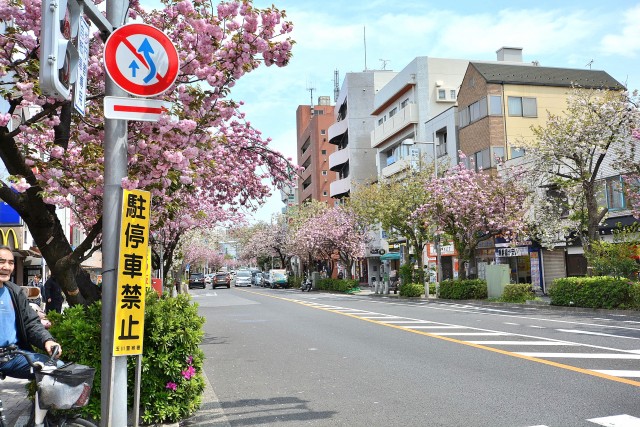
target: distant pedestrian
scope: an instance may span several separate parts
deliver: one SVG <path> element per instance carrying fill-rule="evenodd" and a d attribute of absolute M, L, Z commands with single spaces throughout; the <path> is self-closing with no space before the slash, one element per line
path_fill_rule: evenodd
<path fill-rule="evenodd" d="M 41 294 L 37 297 L 31 297 L 31 302 L 41 307 L 43 306 L 44 302 L 44 288 L 39 274 L 35 274 L 35 276 L 27 282 L 27 286 L 39 289 L 39 294 Z"/>
<path fill-rule="evenodd" d="M 64 299 L 61 289 L 59 284 L 55 278 L 52 274 L 46 282 L 45 284 L 46 306 L 45 312 L 48 313 L 51 311 L 62 312 L 62 307 Z"/>

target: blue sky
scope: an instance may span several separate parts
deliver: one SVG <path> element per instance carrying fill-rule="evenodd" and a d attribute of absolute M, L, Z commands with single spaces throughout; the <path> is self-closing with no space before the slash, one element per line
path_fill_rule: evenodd
<path fill-rule="evenodd" d="M 580 68 L 592 68 L 606 71 L 630 89 L 640 89 L 640 2 L 625 0 L 602 1 L 586 0 L 540 0 L 535 2 L 458 0 L 450 1 L 408 0 L 403 2 L 350 0 L 253 0 L 256 7 L 266 7 L 272 4 L 287 11 L 287 19 L 293 21 L 295 43 L 292 62 L 286 68 L 264 67 L 242 78 L 233 89 L 232 98 L 246 102 L 244 109 L 252 124 L 274 140 L 272 147 L 296 159 L 295 113 L 297 106 L 310 103 L 309 87 L 314 87 L 314 103 L 319 95 L 333 95 L 334 70 L 339 70 L 340 86 L 346 72 L 361 72 L 365 67 L 364 31 L 366 27 L 366 65 L 368 69 L 381 69 L 385 60 L 387 69 L 399 71 L 417 56 L 482 60 L 496 60 L 496 50 L 503 46 L 523 47 L 523 62 L 538 61 L 542 66 Z M 282 207 L 278 193 L 253 217 L 259 220 L 267 220 Z"/>

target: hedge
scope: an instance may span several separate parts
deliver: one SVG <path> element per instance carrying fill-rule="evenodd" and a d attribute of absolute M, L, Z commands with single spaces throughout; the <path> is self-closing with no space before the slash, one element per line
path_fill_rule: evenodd
<path fill-rule="evenodd" d="M 455 280 L 449 279 L 441 282 L 439 289 L 439 297 L 445 299 L 456 299 L 460 300 L 469 299 L 486 299 L 488 295 L 487 286 L 485 281 L 478 279 Z"/>
<path fill-rule="evenodd" d="M 594 308 L 621 309 L 640 309 L 640 283 L 632 282 L 627 279 L 604 276 L 595 276 L 591 277 L 574 277 L 555 279 L 549 291 L 552 305 Z"/>
<path fill-rule="evenodd" d="M 504 302 L 523 303 L 527 300 L 531 300 L 535 298 L 535 295 L 532 288 L 531 284 L 510 284 L 505 286 L 503 293 L 500 300 Z"/>
<path fill-rule="evenodd" d="M 332 291 L 345 293 L 353 290 L 359 287 L 358 280 L 342 279 L 338 279 L 327 278 L 321 279 L 317 282 L 317 289 L 320 290 Z"/>
<path fill-rule="evenodd" d="M 400 296 L 409 297 L 419 297 L 425 293 L 425 287 L 423 284 L 415 283 L 408 283 L 400 286 L 399 293 Z"/>

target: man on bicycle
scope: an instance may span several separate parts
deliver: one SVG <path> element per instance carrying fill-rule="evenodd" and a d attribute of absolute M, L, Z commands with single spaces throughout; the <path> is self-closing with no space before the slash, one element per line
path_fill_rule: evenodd
<path fill-rule="evenodd" d="M 60 347 L 43 325 L 35 311 L 30 308 L 26 295 L 21 291 L 21 287 L 9 281 L 14 269 L 14 256 L 11 248 L 7 246 L 0 246 L 0 348 L 16 344 L 21 350 L 32 352 L 32 345 L 51 354 L 55 346 Z M 7 360 L 0 360 L 0 371 L 10 377 L 25 379 L 33 378 L 29 365 L 25 357 L 14 357 Z M 49 358 L 43 354 L 34 353 L 32 357 L 34 361 L 46 362 Z"/>

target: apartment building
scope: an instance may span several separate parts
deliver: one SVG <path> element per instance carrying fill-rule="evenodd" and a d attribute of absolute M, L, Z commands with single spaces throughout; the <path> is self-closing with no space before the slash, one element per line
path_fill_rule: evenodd
<path fill-rule="evenodd" d="M 414 59 L 374 96 L 374 105 L 371 113 L 374 117 L 374 127 L 370 134 L 370 147 L 376 151 L 376 166 L 379 179 L 387 179 L 400 177 L 409 171 L 419 168 L 426 162 L 431 163 L 437 160 L 439 164 L 453 165 L 457 163 L 455 128 L 455 109 L 458 89 L 468 65 L 468 60 L 434 58 L 423 56 Z M 378 240 L 373 240 L 373 244 L 379 244 L 380 248 L 372 247 L 367 252 L 367 262 L 370 276 L 375 277 L 381 271 L 389 271 L 398 270 L 400 265 L 407 263 L 410 257 L 422 257 L 425 266 L 429 264 L 425 254 L 412 254 L 403 236 L 386 236 L 383 232 Z M 453 266 L 453 253 L 447 253 L 446 265 Z"/>
<path fill-rule="evenodd" d="M 498 160 L 512 161 L 524 156 L 523 142 L 534 137 L 531 127 L 546 124 L 547 112 L 558 114 L 565 110 L 567 98 L 572 86 L 621 90 L 623 86 L 604 71 L 545 67 L 535 65 L 496 63 L 470 62 L 463 79 L 458 94 L 459 147 L 477 170 L 495 174 Z M 496 262 L 510 265 L 512 281 L 518 283 L 530 283 L 536 288 L 544 290 L 553 279 L 571 274 L 568 267 L 572 262 L 563 250 L 548 251 L 529 241 L 517 242 L 516 248 L 510 243 L 497 238 L 485 241 L 475 254 L 478 262 L 478 275 L 482 277 L 483 265 Z M 511 49 L 513 55 L 517 55 L 517 49 Z"/>
<path fill-rule="evenodd" d="M 328 142 L 328 129 L 334 122 L 334 107 L 330 105 L 330 99 L 327 95 L 318 98 L 318 104 L 314 106 L 310 105 L 301 105 L 297 108 L 296 115 L 297 145 L 297 164 L 305 168 L 298 180 L 297 196 L 292 199 L 292 194 L 288 192 L 289 202 L 303 203 L 312 199 L 324 202 L 331 206 L 335 203 L 330 194 L 330 185 L 336 178 L 337 174 L 329 168 L 329 156 L 336 151 L 336 146 Z"/>
<path fill-rule="evenodd" d="M 375 94 L 385 86 L 397 73 L 385 70 L 372 70 L 362 72 L 346 74 L 334 110 L 335 123 L 329 127 L 328 134 L 329 142 L 337 147 L 336 151 L 329 156 L 329 169 L 337 173 L 337 178 L 330 184 L 330 196 L 338 199 L 348 196 L 355 185 L 366 182 L 371 182 L 377 179 L 375 164 L 376 149 L 371 148 L 370 133 L 374 126 L 374 118 L 371 113 L 373 109 Z"/>

